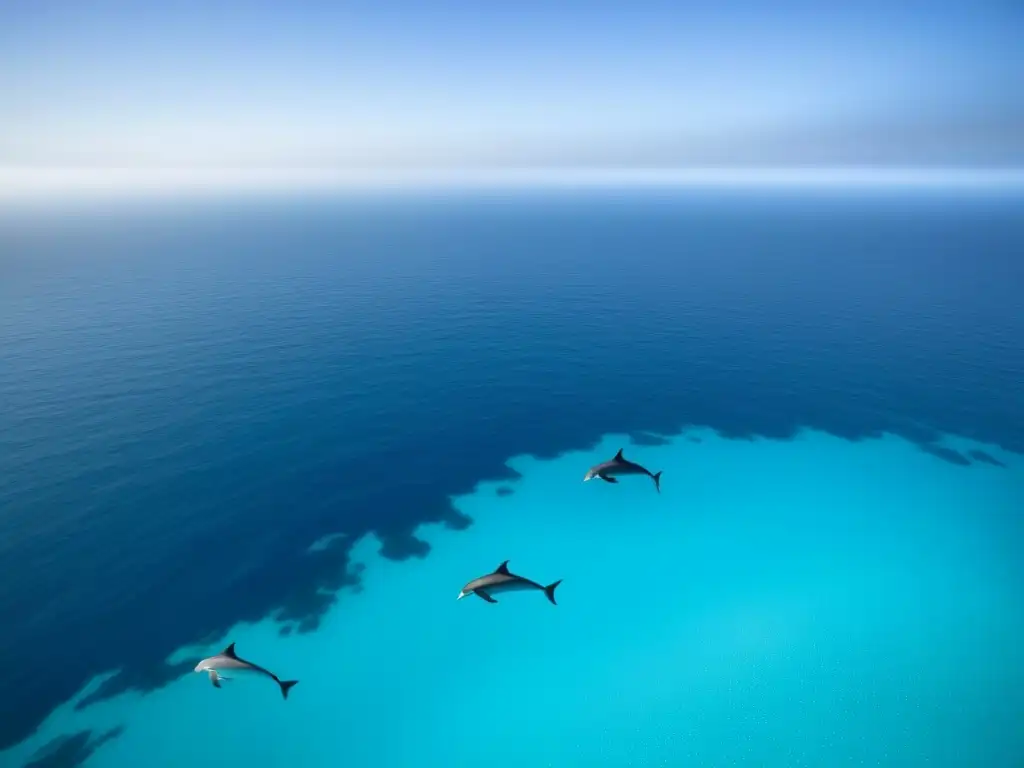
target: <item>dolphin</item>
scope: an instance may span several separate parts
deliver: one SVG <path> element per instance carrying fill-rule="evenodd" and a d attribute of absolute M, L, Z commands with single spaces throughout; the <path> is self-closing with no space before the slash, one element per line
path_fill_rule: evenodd
<path fill-rule="evenodd" d="M 624 458 L 622 448 L 617 453 L 613 459 L 597 464 L 587 471 L 584 478 L 585 482 L 597 477 L 609 483 L 617 483 L 616 475 L 647 475 L 653 479 L 657 492 L 660 493 L 660 479 L 662 472 L 652 473 L 642 466 Z"/>
<path fill-rule="evenodd" d="M 231 680 L 231 678 L 219 674 L 217 670 L 209 667 L 206 671 L 213 686 L 217 688 L 221 688 L 221 681 Z"/>
<path fill-rule="evenodd" d="M 283 681 L 266 669 L 255 664 L 240 658 L 235 651 L 235 643 L 233 642 L 220 653 L 200 661 L 195 668 L 194 672 L 207 672 L 214 687 L 221 688 L 220 680 L 230 679 L 218 674 L 221 669 L 231 669 L 252 672 L 267 676 L 274 680 L 280 687 L 283 698 L 287 700 L 289 691 L 293 686 L 297 684 L 298 680 Z"/>
<path fill-rule="evenodd" d="M 457 599 L 461 599 L 469 595 L 474 594 L 491 604 L 499 602 L 492 597 L 493 593 L 530 590 L 542 590 L 552 604 L 557 605 L 554 594 L 557 587 L 562 581 L 561 579 L 547 586 L 543 586 L 533 581 L 511 573 L 508 569 L 506 560 L 501 563 L 494 572 L 470 581 L 460 592 Z"/>

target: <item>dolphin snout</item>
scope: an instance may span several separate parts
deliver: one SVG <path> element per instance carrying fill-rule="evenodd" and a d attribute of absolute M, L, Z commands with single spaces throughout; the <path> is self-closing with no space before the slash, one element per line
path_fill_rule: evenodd
<path fill-rule="evenodd" d="M 467 594 L 465 591 L 460 590 L 456 600 L 464 598 Z"/>

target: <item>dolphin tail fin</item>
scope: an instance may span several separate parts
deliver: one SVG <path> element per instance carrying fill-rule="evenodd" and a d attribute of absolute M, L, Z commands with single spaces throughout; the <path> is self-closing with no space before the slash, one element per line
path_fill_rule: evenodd
<path fill-rule="evenodd" d="M 652 475 L 652 478 L 655 484 L 657 490 L 660 495 L 660 479 L 662 474 L 662 470 Z"/>
<path fill-rule="evenodd" d="M 553 605 L 557 605 L 555 598 L 555 589 L 562 583 L 562 579 L 560 579 L 544 588 L 545 594 L 549 600 Z"/>
<path fill-rule="evenodd" d="M 282 695 L 285 700 L 287 700 L 290 689 L 294 686 L 300 681 L 297 680 L 292 680 L 288 681 L 279 681 L 280 686 Z"/>

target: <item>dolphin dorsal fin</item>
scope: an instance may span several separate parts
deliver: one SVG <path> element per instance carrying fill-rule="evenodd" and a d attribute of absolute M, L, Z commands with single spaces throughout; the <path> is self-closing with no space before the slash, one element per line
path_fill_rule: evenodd
<path fill-rule="evenodd" d="M 614 458 L 617 461 L 624 461 L 623 450 L 624 449 L 620 448 Z"/>
<path fill-rule="evenodd" d="M 509 560 L 505 560 L 499 565 L 495 571 L 495 573 L 505 574 L 509 574 L 508 565 Z"/>
<path fill-rule="evenodd" d="M 235 643 L 233 642 L 222 651 L 221 655 L 231 658 L 238 658 L 235 651 Z"/>

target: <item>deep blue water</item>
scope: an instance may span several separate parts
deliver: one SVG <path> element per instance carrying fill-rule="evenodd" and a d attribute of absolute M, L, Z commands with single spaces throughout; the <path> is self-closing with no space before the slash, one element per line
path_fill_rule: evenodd
<path fill-rule="evenodd" d="M 448 500 L 483 478 L 501 478 L 510 455 L 544 456 L 591 445 L 607 432 L 673 432 L 685 425 L 709 426 L 726 436 L 789 437 L 804 426 L 852 439 L 894 432 L 966 470 L 987 459 L 939 445 L 939 433 L 952 433 L 1024 453 L 1024 303 L 1024 195 L 1017 193 L 630 191 L 259 200 L 0 213 L 0 638 L 0 667 L 8 696 L 0 723 L 0 749 L 19 740 L 98 672 L 124 668 L 98 695 L 157 686 L 193 667 L 162 664 L 171 651 L 275 611 L 313 630 L 344 577 L 348 541 L 371 529 L 381 535 L 388 558 L 429 557 L 429 547 L 411 533 L 424 520 L 470 525 Z M 350 535 L 314 558 L 305 553 L 310 541 L 339 530 Z"/>

